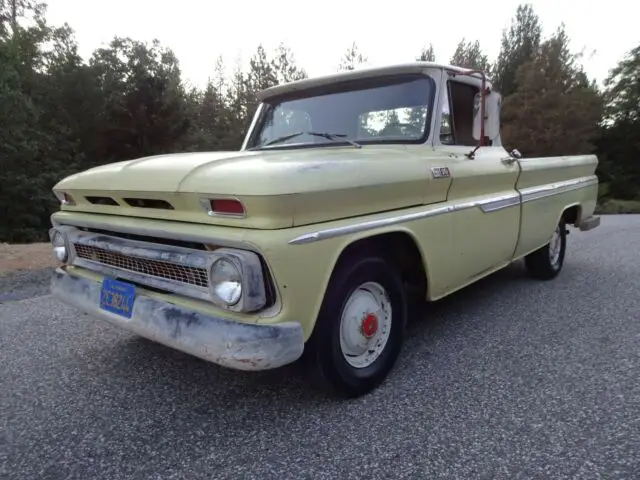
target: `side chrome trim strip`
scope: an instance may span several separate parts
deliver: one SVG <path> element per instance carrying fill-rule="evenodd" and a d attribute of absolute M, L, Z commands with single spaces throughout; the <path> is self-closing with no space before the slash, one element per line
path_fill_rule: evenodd
<path fill-rule="evenodd" d="M 488 213 L 513 206 L 519 205 L 521 202 L 519 193 L 514 192 L 512 193 L 505 194 L 485 199 L 455 204 L 453 206 L 453 211 L 459 211 L 471 208 L 480 208 L 484 213 Z"/>
<path fill-rule="evenodd" d="M 299 245 L 360 232 L 368 230 L 432 217 L 447 213 L 478 207 L 485 213 L 489 213 L 538 199 L 571 191 L 599 183 L 596 175 L 590 176 L 523 189 L 519 193 L 515 192 L 475 201 L 468 201 L 449 205 L 437 206 L 427 206 L 427 210 L 358 223 L 351 225 L 316 231 L 301 235 L 290 240 L 288 244 Z"/>
<path fill-rule="evenodd" d="M 597 176 L 593 175 L 592 176 L 582 177 L 566 181 L 559 182 L 532 187 L 525 188 L 521 190 L 522 198 L 523 203 L 555 195 L 598 184 L 598 180 Z"/>
<path fill-rule="evenodd" d="M 521 201 L 521 196 L 518 192 L 510 195 L 506 195 L 489 201 L 484 201 L 478 202 L 478 205 L 484 213 L 488 213 L 514 206 L 520 205 Z"/>
<path fill-rule="evenodd" d="M 355 233 L 385 226 L 417 220 L 435 216 L 454 211 L 454 205 L 431 208 L 424 211 L 407 214 L 359 223 L 342 227 L 338 227 L 319 231 L 301 235 L 289 241 L 288 244 L 296 245 L 303 244 L 349 234 Z"/>

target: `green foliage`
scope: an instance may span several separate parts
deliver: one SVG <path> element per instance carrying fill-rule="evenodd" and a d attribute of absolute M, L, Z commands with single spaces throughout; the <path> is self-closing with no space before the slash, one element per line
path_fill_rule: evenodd
<path fill-rule="evenodd" d="M 212 67 L 212 76 L 203 88 L 188 87 L 182 79 L 179 62 L 172 51 L 156 41 L 145 43 L 129 38 L 116 37 L 107 45 L 94 51 L 88 62 L 80 58 L 73 33 L 69 25 L 51 26 L 46 22 L 46 5 L 36 0 L 0 0 L 0 219 L 0 241 L 21 242 L 45 240 L 51 212 L 59 206 L 51 191 L 53 184 L 70 174 L 114 161 L 180 151 L 238 150 L 256 107 L 258 90 L 307 77 L 288 46 L 280 43 L 273 52 L 258 44 L 245 69 L 239 58 L 235 65 L 225 65 L 220 57 Z M 541 23 L 530 5 L 519 5 L 509 29 L 503 32 L 501 51 L 493 66 L 477 43 L 462 39 L 450 63 L 489 72 L 503 97 L 503 142 L 529 155 L 581 154 L 596 151 L 599 157 L 600 197 L 604 211 L 636 211 L 640 196 L 640 66 L 640 44 L 631 50 L 605 81 L 605 92 L 600 92 L 579 67 L 579 56 L 568 51 L 569 40 L 563 28 L 543 42 Z M 354 41 L 345 51 L 337 70 L 352 70 L 368 61 Z M 416 61 L 436 61 L 431 43 L 417 55 Z M 424 120 L 426 111 L 415 109 L 405 121 L 419 126 Z M 386 112 L 376 120 L 391 123 L 398 121 L 396 112 Z"/>
<path fill-rule="evenodd" d="M 495 87 L 505 98 L 516 90 L 516 73 L 520 67 L 535 56 L 539 49 L 542 36 L 542 28 L 539 18 L 530 4 L 523 4 L 518 6 L 515 17 L 512 21 L 509 29 L 502 32 L 501 49 L 493 69 L 493 79 Z"/>
<path fill-rule="evenodd" d="M 50 191 L 58 176 L 70 173 L 80 162 L 82 155 L 74 124 L 61 106 L 75 107 L 69 96 L 79 59 L 68 27 L 52 28 L 46 24 L 43 4 L 18 0 L 0 3 L 0 103 L 0 231 L 0 241 L 31 241 L 45 237 L 50 213 L 57 203 Z M 23 28 L 22 21 L 29 26 Z"/>
<path fill-rule="evenodd" d="M 605 98 L 607 104 L 607 108 L 606 112 L 608 120 L 631 123 L 640 122 L 640 83 L 640 44 L 629 51 L 623 60 L 610 73 L 605 82 L 606 91 Z"/>
<path fill-rule="evenodd" d="M 232 150 L 238 149 L 257 104 L 255 93 L 262 88 L 307 77 L 305 71 L 297 66 L 289 48 L 283 44 L 278 46 L 272 59 L 260 45 L 251 59 L 248 73 L 237 67 L 229 80 L 221 58 L 215 65 L 214 76 L 203 90 L 186 88 L 174 53 L 156 40 L 148 44 L 129 38 L 115 37 L 106 47 L 97 49 L 86 64 L 79 56 L 73 33 L 67 24 L 57 29 L 48 25 L 45 18 L 45 5 L 26 0 L 0 1 L 0 192 L 0 241 L 36 241 L 45 239 L 51 212 L 56 210 L 58 203 L 51 191 L 54 184 L 67 175 L 99 165 L 116 161 L 178 151 Z"/>
<path fill-rule="evenodd" d="M 618 200 L 612 199 L 614 200 L 608 200 L 601 204 L 596 208 L 596 214 L 640 214 L 640 201 Z"/>
<path fill-rule="evenodd" d="M 516 72 L 516 88 L 512 95 L 505 98 L 502 110 L 502 142 L 509 148 L 517 148 L 524 156 L 548 156 L 594 152 L 593 141 L 597 134 L 603 108 L 601 98 L 593 83 L 589 83 L 581 67 L 577 66 L 578 55 L 570 53 L 568 46 L 569 40 L 562 25 L 549 39 L 542 43 L 539 49 L 530 60 L 521 65 Z"/>
<path fill-rule="evenodd" d="M 368 61 L 367 57 L 362 54 L 357 46 L 357 45 L 354 41 L 351 46 L 347 48 L 342 58 L 337 71 L 347 71 L 356 69 L 359 65 L 364 64 Z"/>
<path fill-rule="evenodd" d="M 418 61 L 435 62 L 436 60 L 434 48 L 432 44 L 428 44 L 430 45 L 427 47 L 423 47 L 419 56 L 415 58 L 417 62 Z"/>
<path fill-rule="evenodd" d="M 274 57 L 271 61 L 271 68 L 275 71 L 276 80 L 278 84 L 291 82 L 303 79 L 309 77 L 304 69 L 299 67 L 296 63 L 294 55 L 290 48 L 281 43 L 277 48 Z"/>
<path fill-rule="evenodd" d="M 474 42 L 466 42 L 464 37 L 458 44 L 456 49 L 449 63 L 452 65 L 475 70 L 483 70 L 489 77 L 491 73 L 491 67 L 487 55 L 483 53 L 477 40 Z"/>
<path fill-rule="evenodd" d="M 609 186 L 608 198 L 616 198 L 624 200 L 640 200 L 640 123 L 640 44 L 628 52 L 624 59 L 610 73 L 605 82 L 604 98 L 605 102 L 605 115 L 600 134 L 596 141 L 600 161 L 598 169 L 598 174 Z"/>

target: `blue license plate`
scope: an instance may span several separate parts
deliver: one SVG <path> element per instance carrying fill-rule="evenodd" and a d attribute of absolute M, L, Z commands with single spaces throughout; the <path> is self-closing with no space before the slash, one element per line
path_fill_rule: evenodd
<path fill-rule="evenodd" d="M 131 284 L 108 278 L 104 278 L 102 285 L 100 299 L 100 308 L 107 311 L 117 314 L 126 318 L 131 318 L 135 296 L 135 286 Z"/>

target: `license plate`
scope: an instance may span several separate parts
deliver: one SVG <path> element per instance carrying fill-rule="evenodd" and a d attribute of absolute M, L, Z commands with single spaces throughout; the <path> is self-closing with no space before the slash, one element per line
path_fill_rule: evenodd
<path fill-rule="evenodd" d="M 131 318 L 135 296 L 135 286 L 115 279 L 105 278 L 102 283 L 100 299 L 100 308 L 107 311 L 117 314 L 126 318 Z"/>

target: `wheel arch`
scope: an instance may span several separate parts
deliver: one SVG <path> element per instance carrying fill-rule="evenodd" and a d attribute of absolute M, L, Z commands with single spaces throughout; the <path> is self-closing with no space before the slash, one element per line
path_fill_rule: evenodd
<path fill-rule="evenodd" d="M 398 228 L 363 235 L 349 240 L 344 244 L 331 269 L 332 274 L 341 261 L 351 255 L 357 255 L 361 252 L 365 252 L 381 254 L 393 262 L 399 269 L 403 277 L 407 283 L 421 283 L 424 288 L 425 298 L 428 293 L 429 283 L 429 271 L 425 253 L 413 232 L 403 228 Z"/>
<path fill-rule="evenodd" d="M 553 233 L 560 221 L 564 220 L 565 224 L 570 225 L 577 225 L 580 220 L 582 212 L 582 207 L 580 202 L 572 202 L 565 205 L 560 208 L 553 224 L 548 226 L 546 222 L 551 222 L 554 217 L 548 216 L 543 227 L 545 231 L 549 228 L 548 232 L 545 236 L 545 242 L 549 241 L 552 237 Z M 546 243 L 545 243 L 535 248 L 542 248 Z"/>
<path fill-rule="evenodd" d="M 562 211 L 558 219 L 557 224 L 560 220 L 564 220 L 566 224 L 570 224 L 576 226 L 580 221 L 582 214 L 582 205 L 578 202 L 574 202 L 565 206 Z"/>
<path fill-rule="evenodd" d="M 423 299 L 428 298 L 430 281 L 429 276 L 428 260 L 420 243 L 413 232 L 408 229 L 400 227 L 371 232 L 363 232 L 345 239 L 336 250 L 335 254 L 328 269 L 329 273 L 323 284 L 319 303 L 314 312 L 310 338 L 315 330 L 316 322 L 330 284 L 335 273 L 340 264 L 352 255 L 359 255 L 375 253 L 380 253 L 390 259 L 399 267 L 405 283 L 411 285 Z"/>

